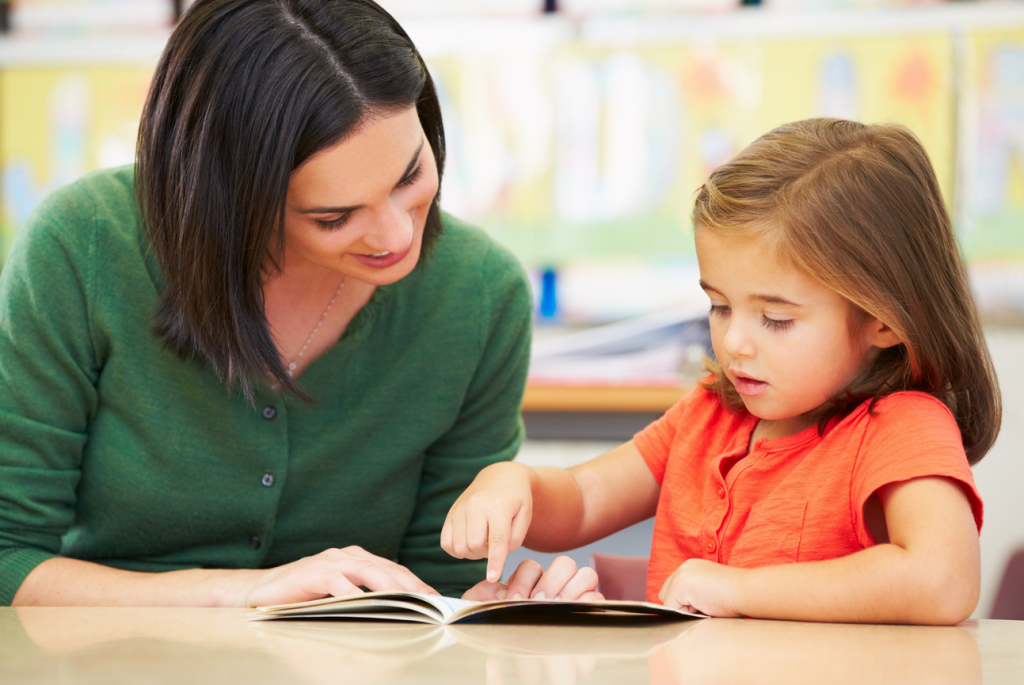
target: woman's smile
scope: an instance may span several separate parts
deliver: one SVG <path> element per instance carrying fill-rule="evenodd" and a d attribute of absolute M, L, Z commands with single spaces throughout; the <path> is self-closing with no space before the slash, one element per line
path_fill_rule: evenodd
<path fill-rule="evenodd" d="M 402 261 L 410 254 L 411 247 L 399 252 L 393 252 L 385 251 L 375 254 L 362 254 L 350 253 L 351 256 L 362 264 L 375 269 L 385 269 L 395 265 Z"/>

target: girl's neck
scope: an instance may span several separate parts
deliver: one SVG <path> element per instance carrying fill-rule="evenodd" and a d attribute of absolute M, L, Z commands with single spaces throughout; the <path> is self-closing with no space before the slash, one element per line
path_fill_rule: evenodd
<path fill-rule="evenodd" d="M 794 435 L 814 425 L 816 421 L 804 415 L 794 417 L 771 420 L 760 419 L 751 434 L 750 442 L 748 446 L 748 452 L 752 449 L 757 441 L 763 439 L 774 439 Z"/>

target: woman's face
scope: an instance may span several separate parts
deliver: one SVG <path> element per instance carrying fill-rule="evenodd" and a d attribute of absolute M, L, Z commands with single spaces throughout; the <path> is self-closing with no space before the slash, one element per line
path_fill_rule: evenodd
<path fill-rule="evenodd" d="M 286 202 L 283 270 L 314 273 L 321 269 L 332 270 L 373 285 L 386 285 L 400 280 L 413 270 L 419 258 L 426 217 L 439 185 L 436 163 L 414 106 L 395 114 L 370 119 L 338 143 L 317 153 L 291 174 Z"/>

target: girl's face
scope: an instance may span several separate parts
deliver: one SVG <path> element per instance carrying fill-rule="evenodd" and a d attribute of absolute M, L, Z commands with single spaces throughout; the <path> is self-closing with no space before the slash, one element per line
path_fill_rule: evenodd
<path fill-rule="evenodd" d="M 370 120 L 338 143 L 317 153 L 292 173 L 288 189 L 285 214 L 284 270 L 329 269 L 373 285 L 394 283 L 409 274 L 417 264 L 428 210 L 438 190 L 438 175 L 435 160 L 414 106 L 398 113 Z"/>
<path fill-rule="evenodd" d="M 878 353 L 879 329 L 888 330 L 875 319 L 860 314 L 847 300 L 771 250 L 762 241 L 718 235 L 701 227 L 695 235 L 702 287 L 711 300 L 710 326 L 714 350 L 726 376 L 739 392 L 748 411 L 773 425 L 772 436 L 791 435 L 815 423 L 803 416 L 846 388 Z"/>

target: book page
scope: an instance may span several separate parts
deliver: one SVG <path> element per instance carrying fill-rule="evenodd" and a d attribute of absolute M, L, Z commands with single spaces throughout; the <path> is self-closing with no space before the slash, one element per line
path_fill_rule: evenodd
<path fill-rule="evenodd" d="M 353 618 L 416 621 L 444 624 L 455 612 L 473 603 L 458 599 L 413 593 L 391 592 L 375 592 L 341 597 L 331 597 L 292 604 L 258 607 L 248 615 L 249 620 L 263 620 L 290 617 L 349 617 Z"/>

